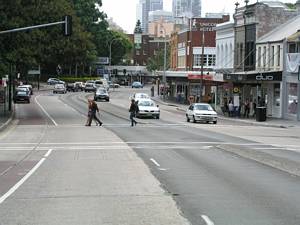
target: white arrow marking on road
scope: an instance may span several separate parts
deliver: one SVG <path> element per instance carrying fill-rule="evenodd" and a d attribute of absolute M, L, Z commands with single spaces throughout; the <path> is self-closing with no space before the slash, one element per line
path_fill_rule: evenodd
<path fill-rule="evenodd" d="M 204 215 L 201 216 L 204 221 L 205 221 L 207 225 L 214 225 L 214 224 L 210 219 L 208 216 Z"/>

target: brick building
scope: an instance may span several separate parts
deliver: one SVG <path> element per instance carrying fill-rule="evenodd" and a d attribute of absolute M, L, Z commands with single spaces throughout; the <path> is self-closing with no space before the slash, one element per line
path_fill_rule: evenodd
<path fill-rule="evenodd" d="M 132 65 L 141 66 L 146 66 L 148 62 L 148 60 L 156 55 L 160 50 L 165 48 L 164 47 L 165 39 L 163 38 L 159 38 L 152 36 L 144 34 L 129 34 L 128 36 L 134 45 L 134 47 L 131 54 Z"/>
<path fill-rule="evenodd" d="M 229 15 L 222 15 L 222 16 L 214 18 L 201 17 L 197 18 L 193 18 L 189 21 L 191 29 L 183 30 L 176 33 L 172 35 L 171 42 L 171 57 L 172 55 L 171 68 L 172 70 L 183 71 L 198 71 L 201 69 L 202 55 L 202 44 L 204 47 L 204 59 L 203 57 L 204 65 L 204 69 L 211 72 L 215 65 L 216 49 L 216 33 L 215 28 L 217 24 L 223 23 L 229 21 Z M 175 43 L 178 46 L 174 46 Z"/>

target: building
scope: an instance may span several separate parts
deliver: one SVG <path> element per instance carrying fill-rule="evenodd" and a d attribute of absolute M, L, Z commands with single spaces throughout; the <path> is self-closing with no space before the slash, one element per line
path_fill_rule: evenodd
<path fill-rule="evenodd" d="M 201 0 L 173 0 L 172 4 L 173 12 L 174 17 L 188 16 L 189 17 L 201 17 Z"/>
<path fill-rule="evenodd" d="M 172 64 L 171 70 L 199 71 L 201 70 L 202 52 L 204 56 L 204 71 L 212 71 L 215 66 L 216 58 L 216 33 L 215 28 L 217 24 L 223 23 L 229 21 L 229 15 L 223 15 L 223 18 L 194 18 L 190 19 L 191 29 L 187 29 L 180 31 L 176 34 L 177 36 L 177 48 L 171 48 L 177 51 L 177 60 L 173 60 L 177 62 L 178 65 Z M 203 53 L 202 50 L 202 46 L 204 46 Z M 171 54 L 175 54 L 172 51 Z"/>
<path fill-rule="evenodd" d="M 142 26 L 143 32 L 147 34 L 148 32 L 149 13 L 149 12 L 153 11 L 162 10 L 163 8 L 163 0 L 139 0 L 139 2 L 137 6 L 137 20 L 140 20 L 142 24 Z"/>
<path fill-rule="evenodd" d="M 155 11 L 150 11 L 149 14 L 149 23 L 154 22 L 160 21 L 162 19 L 167 22 L 174 22 L 174 20 L 173 13 L 168 11 L 161 10 L 157 10 Z"/>
<path fill-rule="evenodd" d="M 300 13 L 298 16 L 293 18 L 257 40 L 256 49 L 256 79 L 261 79 L 260 86 L 260 91 L 265 100 L 267 108 L 267 112 L 269 116 L 281 118 L 292 118 L 296 119 L 297 113 L 299 118 L 298 104 L 299 94 L 299 82 L 298 78 L 300 62 Z"/>
<path fill-rule="evenodd" d="M 134 48 L 133 48 L 131 57 L 132 59 L 132 65 L 137 66 L 146 66 L 149 59 L 155 56 L 158 52 L 159 51 L 164 48 L 165 39 L 163 38 L 157 38 L 153 36 L 151 36 L 147 34 L 128 34 L 129 38 L 134 44 Z"/>
<path fill-rule="evenodd" d="M 216 26 L 216 58 L 215 73 L 222 77 L 227 74 L 233 73 L 234 63 L 234 23 L 230 22 L 220 24 Z M 231 89 L 227 82 L 222 85 L 218 86 L 217 95 L 217 105 L 216 109 L 221 111 L 221 107 L 225 104 L 223 103 L 228 101 L 229 92 Z"/>
<path fill-rule="evenodd" d="M 234 15 L 234 72 L 229 74 L 224 74 L 224 80 L 228 89 L 226 93 L 228 101 L 232 101 L 239 113 L 243 114 L 243 103 L 247 101 L 252 102 L 251 107 L 251 114 L 255 115 L 255 106 L 267 106 L 267 116 L 278 117 L 282 117 L 282 112 L 279 105 L 281 103 L 274 103 L 280 98 L 282 75 L 282 69 L 280 63 L 281 59 L 276 59 L 278 63 L 278 68 L 274 71 L 261 71 L 261 62 L 264 66 L 267 61 L 262 61 L 268 59 L 256 55 L 266 55 L 266 48 L 263 47 L 259 48 L 256 47 L 257 42 L 268 33 L 275 29 L 297 15 L 297 11 L 289 9 L 285 4 L 277 1 L 262 1 L 249 5 L 247 0 L 245 0 L 246 5 L 239 8 L 239 4 L 236 4 L 236 11 Z M 282 52 L 282 46 L 274 46 L 274 52 Z"/>
<path fill-rule="evenodd" d="M 174 30 L 174 22 L 170 21 L 166 21 L 162 18 L 159 20 L 157 20 L 149 23 L 149 35 L 151 35 L 157 37 L 161 37 L 165 38 L 166 37 L 170 37 L 172 33 Z"/>

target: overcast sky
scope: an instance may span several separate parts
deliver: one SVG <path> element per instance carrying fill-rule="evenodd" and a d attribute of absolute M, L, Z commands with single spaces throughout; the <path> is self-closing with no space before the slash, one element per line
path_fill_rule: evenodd
<path fill-rule="evenodd" d="M 109 16 L 107 17 L 112 17 L 114 21 L 126 31 L 132 33 L 135 26 L 136 20 L 136 5 L 138 2 L 138 0 L 102 0 L 103 5 L 102 10 Z M 235 7 L 234 3 L 238 1 L 241 5 L 245 5 L 244 0 L 202 0 L 202 17 L 205 13 L 212 12 L 216 13 L 223 12 L 233 14 Z M 172 10 L 172 0 L 164 0 L 164 9 L 170 11 Z M 297 0 L 282 0 L 282 2 L 288 2 L 295 3 Z M 250 3 L 255 3 L 257 0 L 250 0 Z"/>

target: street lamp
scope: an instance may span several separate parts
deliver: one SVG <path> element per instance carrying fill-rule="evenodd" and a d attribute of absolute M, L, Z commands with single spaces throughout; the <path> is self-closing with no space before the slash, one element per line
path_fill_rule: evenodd
<path fill-rule="evenodd" d="M 112 38 L 114 39 L 110 40 L 109 47 L 109 62 L 110 74 L 111 76 L 111 65 L 112 51 L 112 45 L 114 41 L 119 40 L 121 39 L 118 37 L 116 38 Z M 113 83 L 115 82 L 115 73 L 114 76 L 114 82 Z M 113 84 L 113 92 L 114 91 L 114 87 L 115 88 Z"/>
<path fill-rule="evenodd" d="M 167 53 L 167 46 L 166 31 L 165 27 L 161 26 L 161 27 L 164 31 L 164 58 L 163 73 L 163 99 L 165 102 L 166 96 L 166 69 Z"/>

